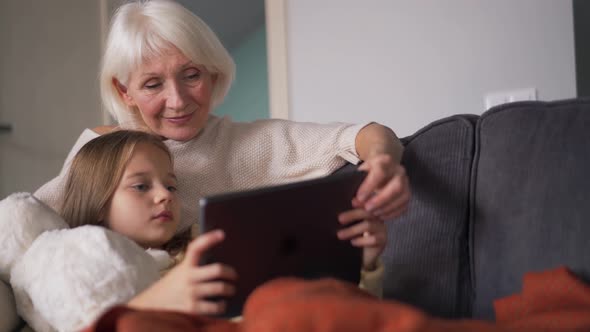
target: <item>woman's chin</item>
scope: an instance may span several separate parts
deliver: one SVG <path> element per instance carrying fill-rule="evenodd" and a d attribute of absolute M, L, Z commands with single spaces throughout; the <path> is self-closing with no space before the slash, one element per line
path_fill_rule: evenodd
<path fill-rule="evenodd" d="M 160 134 L 159 135 L 171 140 L 183 142 L 188 141 L 192 139 L 197 136 L 201 129 L 191 128 L 169 128 Z"/>

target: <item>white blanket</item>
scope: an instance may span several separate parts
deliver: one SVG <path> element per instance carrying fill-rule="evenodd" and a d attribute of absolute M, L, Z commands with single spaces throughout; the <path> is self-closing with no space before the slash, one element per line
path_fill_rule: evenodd
<path fill-rule="evenodd" d="M 36 331 L 77 331 L 89 325 L 103 312 L 113 305 L 126 302 L 159 278 L 159 268 L 163 265 L 128 238 L 98 226 L 86 226 L 69 229 L 57 214 L 29 194 L 21 193 L 12 195 L 0 202 L 0 275 L 4 281 L 9 274 L 19 315 Z"/>

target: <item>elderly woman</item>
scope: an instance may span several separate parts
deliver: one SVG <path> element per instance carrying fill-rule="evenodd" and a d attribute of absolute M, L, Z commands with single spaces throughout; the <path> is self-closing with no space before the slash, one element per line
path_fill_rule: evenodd
<path fill-rule="evenodd" d="M 400 163 L 403 147 L 390 129 L 375 123 L 355 125 L 299 123 L 281 120 L 262 120 L 246 123 L 239 123 L 212 115 L 211 111 L 222 102 L 234 78 L 234 63 L 216 36 L 204 22 L 182 6 L 171 1 L 144 1 L 125 4 L 119 8 L 113 19 L 102 63 L 100 88 L 103 102 L 121 128 L 139 129 L 161 136 L 174 156 L 182 214 L 180 231 L 186 231 L 198 222 L 198 198 L 217 193 L 285 183 L 327 175 L 347 163 L 357 164 L 362 161 L 360 168 L 368 173 L 353 202 L 354 209 L 340 214 L 339 221 L 345 225 L 361 221 L 338 232 L 338 237 L 359 247 L 376 249 L 368 255 L 379 255 L 385 244 L 384 221 L 394 218 L 404 212 L 410 197 L 408 180 Z M 173 308 L 188 311 L 210 313 L 224 310 L 206 300 L 205 296 L 226 294 L 231 287 L 218 279 L 230 280 L 235 277 L 231 267 L 211 268 L 193 266 L 192 279 L 168 276 L 132 301 L 137 307 Z M 75 153 L 89 140 L 116 128 L 111 126 L 84 130 L 69 155 L 60 175 L 40 188 L 35 195 L 55 209 L 59 206 L 64 184 L 64 176 Z M 203 235 L 200 243 L 203 251 L 218 243 L 219 239 Z M 208 287 L 207 291 L 186 292 L 187 283 L 202 290 Z M 377 265 L 362 267 L 367 271 L 376 270 Z"/>

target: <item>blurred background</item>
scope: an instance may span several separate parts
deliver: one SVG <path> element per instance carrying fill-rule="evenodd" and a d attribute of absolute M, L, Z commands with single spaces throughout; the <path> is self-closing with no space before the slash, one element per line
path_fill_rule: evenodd
<path fill-rule="evenodd" d="M 196 0 L 178 0 L 209 24 L 232 55 L 237 65 L 236 80 L 226 100 L 214 113 L 243 121 L 272 117 L 319 122 L 352 122 L 377 121 L 390 127 L 403 137 L 442 117 L 462 113 L 481 114 L 494 105 L 517 100 L 551 100 L 590 95 L 590 0 Z M 101 52 L 110 17 L 122 0 L 1 0 L 0 5 L 0 184 L 0 199 L 15 191 L 33 191 L 58 173 L 68 152 L 83 129 L 110 122 L 101 110 L 97 80 Z"/>

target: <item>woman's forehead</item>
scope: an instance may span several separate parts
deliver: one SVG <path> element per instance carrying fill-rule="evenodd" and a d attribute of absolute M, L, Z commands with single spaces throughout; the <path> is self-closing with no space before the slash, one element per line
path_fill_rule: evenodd
<path fill-rule="evenodd" d="M 130 73 L 132 77 L 135 77 L 171 71 L 176 71 L 192 65 L 197 65 L 189 58 L 177 49 L 167 49 L 157 54 L 152 53 L 144 56 L 138 64 L 132 69 Z"/>
<path fill-rule="evenodd" d="M 141 59 L 138 65 L 139 68 L 152 67 L 164 65 L 172 61 L 177 62 L 185 63 L 191 61 L 188 57 L 177 48 L 173 46 L 169 46 L 169 47 L 156 50 L 147 50 L 143 52 Z"/>

